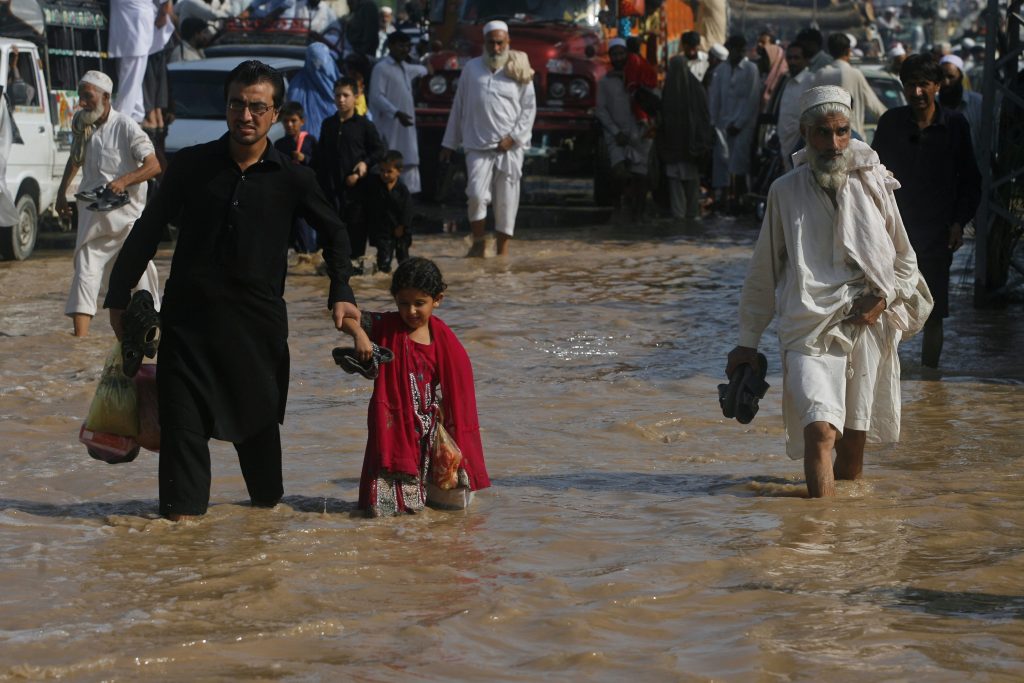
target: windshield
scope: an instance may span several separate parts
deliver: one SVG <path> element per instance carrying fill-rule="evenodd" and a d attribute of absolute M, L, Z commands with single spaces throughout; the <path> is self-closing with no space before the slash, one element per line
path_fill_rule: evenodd
<path fill-rule="evenodd" d="M 463 0 L 458 14 L 460 21 L 480 23 L 496 18 L 524 22 L 559 22 L 589 24 L 596 24 L 600 3 L 593 0 Z"/>
<path fill-rule="evenodd" d="M 173 97 L 175 116 L 184 119 L 225 119 L 224 83 L 225 73 L 214 71 L 186 70 L 171 70 L 169 74 L 170 89 Z"/>

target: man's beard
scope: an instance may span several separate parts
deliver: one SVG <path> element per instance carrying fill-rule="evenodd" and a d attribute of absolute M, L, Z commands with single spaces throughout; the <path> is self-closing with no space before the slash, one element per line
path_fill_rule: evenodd
<path fill-rule="evenodd" d="M 82 123 L 86 126 L 92 126 L 103 116 L 103 109 L 99 107 L 92 110 L 82 109 L 81 118 Z"/>
<path fill-rule="evenodd" d="M 484 56 L 485 62 L 490 69 L 495 70 L 503 68 L 506 64 L 509 58 L 510 52 L 507 50 L 499 54 L 493 54 L 485 50 Z"/>
<path fill-rule="evenodd" d="M 951 86 L 940 88 L 938 99 L 942 106 L 952 109 L 958 107 L 963 98 L 964 88 L 962 82 Z"/>
<path fill-rule="evenodd" d="M 850 154 L 848 150 L 844 150 L 838 157 L 826 158 L 810 149 L 809 164 L 814 178 L 823 189 L 835 191 L 839 189 L 846 178 L 848 174 Z"/>

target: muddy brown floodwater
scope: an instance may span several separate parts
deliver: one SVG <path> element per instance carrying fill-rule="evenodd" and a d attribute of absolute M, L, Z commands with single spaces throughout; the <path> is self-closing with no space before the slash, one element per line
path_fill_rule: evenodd
<path fill-rule="evenodd" d="M 928 376 L 917 365 L 918 340 L 903 346 L 904 438 L 897 447 L 869 448 L 864 481 L 842 485 L 835 500 L 802 500 L 802 465 L 784 457 L 777 345 L 771 332 L 764 337 L 772 387 L 756 420 L 746 427 L 722 418 L 714 391 L 735 336 L 735 307 L 755 231 L 745 226 L 711 225 L 690 234 L 655 226 L 629 233 L 608 228 L 524 230 L 510 260 L 465 260 L 463 241 L 447 234 L 419 238 L 413 252 L 437 259 L 451 286 L 439 314 L 458 332 L 475 364 L 484 446 L 494 484 L 467 513 L 429 511 L 413 518 L 365 521 L 354 514 L 371 384 L 338 371 L 329 354 L 340 338 L 327 321 L 323 279 L 295 273 L 288 282 L 293 370 L 284 438 L 286 499 L 276 510 L 251 510 L 231 446 L 215 443 L 212 509 L 197 523 L 171 524 L 156 517 L 156 456 L 145 452 L 131 464 L 107 465 L 91 459 L 75 440 L 113 337 L 102 318 L 88 340 L 74 340 L 62 311 L 70 274 L 70 251 L 41 252 L 25 263 L 0 263 L 0 680 L 563 681 L 1019 681 L 1024 678 L 1023 327 L 1019 309 L 974 311 L 967 291 L 957 291 L 942 372 Z M 389 308 L 386 276 L 353 280 L 364 310 Z"/>

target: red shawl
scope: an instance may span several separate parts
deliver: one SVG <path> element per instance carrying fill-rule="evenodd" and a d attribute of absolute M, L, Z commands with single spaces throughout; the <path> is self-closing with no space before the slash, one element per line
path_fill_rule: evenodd
<path fill-rule="evenodd" d="M 409 376 L 413 371 L 413 342 L 409 337 L 409 330 L 396 312 L 375 316 L 371 337 L 378 345 L 391 349 L 395 356 L 392 362 L 381 365 L 369 406 L 368 435 L 360 488 L 360 508 L 368 506 L 370 502 L 362 500 L 371 483 L 383 472 L 418 477 L 420 458 L 419 441 L 415 427 L 416 417 L 410 394 Z M 487 488 L 490 484 L 484 461 L 480 436 L 472 368 L 468 355 L 456 336 L 444 322 L 432 315 L 429 325 L 436 356 L 442 395 L 443 425 L 462 451 L 462 466 L 468 475 L 472 491 Z"/>
<path fill-rule="evenodd" d="M 623 79 L 628 93 L 632 96 L 641 88 L 653 89 L 658 87 L 658 77 L 656 69 L 649 63 L 638 55 L 630 53 L 623 71 Z M 632 112 L 637 121 L 643 122 L 649 120 L 650 116 L 633 98 L 631 106 Z"/>

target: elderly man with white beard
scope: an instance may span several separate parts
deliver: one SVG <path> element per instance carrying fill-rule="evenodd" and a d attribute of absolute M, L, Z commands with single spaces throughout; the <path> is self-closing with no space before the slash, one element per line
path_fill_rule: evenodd
<path fill-rule="evenodd" d="M 462 146 L 466 155 L 468 212 L 474 242 L 468 256 L 484 257 L 486 208 L 493 202 L 498 256 L 507 255 L 515 226 L 525 150 L 530 146 L 536 110 L 536 98 L 530 69 L 524 53 L 511 53 L 507 23 L 493 20 L 484 26 L 484 54 L 469 61 L 463 68 L 442 144 L 441 163 L 450 161 L 452 151 Z"/>
<path fill-rule="evenodd" d="M 866 442 L 898 442 L 900 425 L 900 375 L 897 343 L 920 330 L 932 307 L 931 296 L 921 276 L 892 192 L 900 186 L 867 145 L 851 138 L 851 94 L 836 86 L 821 86 L 808 89 L 801 98 L 801 131 L 808 146 L 794 157 L 795 168 L 774 182 L 769 191 L 766 213 L 741 295 L 739 317 L 739 344 L 728 354 L 727 376 L 743 364 L 758 368 L 757 345 L 777 309 L 783 378 L 783 412 L 789 457 L 803 460 L 809 497 L 834 496 L 836 480 L 860 479 Z"/>
<path fill-rule="evenodd" d="M 160 169 L 151 140 L 135 120 L 111 107 L 112 80 L 101 71 L 89 71 L 82 77 L 78 91 L 81 110 L 74 116 L 72 149 L 57 194 L 57 210 L 63 217 L 71 217 L 71 210 L 66 197 L 69 185 L 81 167 L 83 173 L 80 189 L 89 192 L 105 187 L 114 195 L 127 194 L 128 203 L 106 210 L 91 210 L 92 199 L 78 201 L 78 221 L 73 276 L 65 312 L 73 320 L 74 336 L 86 336 L 97 309 L 99 291 L 134 224 L 145 206 L 148 180 L 159 174 Z M 159 302 L 158 274 L 154 264 L 150 261 L 138 285 L 152 294 L 155 301 Z"/>

